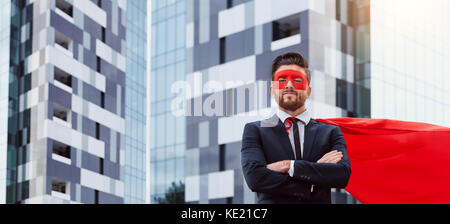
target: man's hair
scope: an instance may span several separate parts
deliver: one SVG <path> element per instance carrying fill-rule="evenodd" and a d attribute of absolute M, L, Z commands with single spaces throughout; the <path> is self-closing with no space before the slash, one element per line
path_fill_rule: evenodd
<path fill-rule="evenodd" d="M 273 79 L 276 71 L 283 65 L 297 65 L 301 67 L 306 71 L 306 75 L 308 80 L 308 84 L 312 83 L 311 82 L 311 76 L 310 71 L 308 65 L 308 63 L 304 57 L 298 53 L 292 52 L 290 52 L 279 56 L 273 61 L 272 68 L 272 81 Z"/>

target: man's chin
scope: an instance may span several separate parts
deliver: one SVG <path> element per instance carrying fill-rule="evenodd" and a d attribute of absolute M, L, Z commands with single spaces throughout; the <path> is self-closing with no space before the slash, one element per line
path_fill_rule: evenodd
<path fill-rule="evenodd" d="M 283 103 L 279 105 L 281 106 L 281 107 L 285 109 L 290 111 L 294 111 L 302 107 L 305 104 L 289 103 Z"/>

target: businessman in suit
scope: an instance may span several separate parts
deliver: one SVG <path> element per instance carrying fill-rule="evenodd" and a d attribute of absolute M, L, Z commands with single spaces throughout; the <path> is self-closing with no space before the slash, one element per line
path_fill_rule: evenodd
<path fill-rule="evenodd" d="M 270 89 L 272 97 L 276 100 L 279 106 L 277 113 L 268 119 L 246 124 L 244 129 L 241 153 L 241 160 L 244 177 L 250 189 L 257 193 L 257 203 L 331 203 L 331 188 L 346 188 L 351 174 L 350 164 L 346 150 L 345 140 L 339 127 L 322 123 L 311 119 L 309 112 L 305 106 L 305 102 L 311 95 L 311 77 L 307 61 L 298 53 L 287 53 L 276 58 L 273 63 L 272 68 L 273 83 Z"/>

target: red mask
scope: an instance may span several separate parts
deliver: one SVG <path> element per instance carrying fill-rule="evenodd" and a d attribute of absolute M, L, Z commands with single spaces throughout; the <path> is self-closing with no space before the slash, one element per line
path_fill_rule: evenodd
<path fill-rule="evenodd" d="M 292 84 L 293 84 L 294 88 L 300 90 L 306 90 L 306 89 L 308 85 L 308 81 L 306 75 L 301 72 L 294 70 L 284 70 L 275 74 L 274 79 L 274 85 L 273 85 L 275 89 L 284 89 L 286 85 L 290 80 Z"/>

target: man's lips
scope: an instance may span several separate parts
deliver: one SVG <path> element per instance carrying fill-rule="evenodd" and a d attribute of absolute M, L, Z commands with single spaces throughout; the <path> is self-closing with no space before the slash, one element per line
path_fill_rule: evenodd
<path fill-rule="evenodd" d="M 295 95 L 296 97 L 297 93 L 293 91 L 285 91 L 285 93 L 284 91 L 282 95 Z"/>

